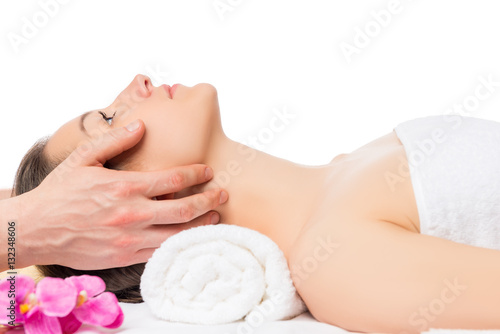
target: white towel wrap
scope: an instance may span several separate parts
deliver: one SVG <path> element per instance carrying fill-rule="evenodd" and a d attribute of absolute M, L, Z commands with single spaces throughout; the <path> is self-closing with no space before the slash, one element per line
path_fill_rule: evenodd
<path fill-rule="evenodd" d="M 258 317 L 259 321 L 285 320 L 296 316 L 308 310 L 294 287 L 284 254 L 273 241 L 263 234 L 250 229 L 232 225 L 220 224 L 196 227 L 181 232 L 167 239 L 154 253 L 147 263 L 141 279 L 141 295 L 155 316 L 168 321 L 208 325 L 221 324 L 254 317 Z"/>
<path fill-rule="evenodd" d="M 394 130 L 404 146 L 408 160 L 408 166 L 415 195 L 420 221 L 420 233 L 450 240 L 459 243 L 480 247 L 500 250 L 500 134 L 500 122 L 457 115 L 444 115 L 423 117 L 401 123 Z M 408 179 L 402 176 L 403 181 Z M 395 183 L 395 187 L 401 186 Z"/>

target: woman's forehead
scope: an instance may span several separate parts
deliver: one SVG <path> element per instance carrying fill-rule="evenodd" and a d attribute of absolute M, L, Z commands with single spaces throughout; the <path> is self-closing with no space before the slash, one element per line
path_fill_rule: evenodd
<path fill-rule="evenodd" d="M 72 152 L 77 147 L 86 139 L 86 137 L 80 128 L 80 116 L 73 119 L 66 123 L 57 130 L 49 139 L 45 148 L 45 153 L 50 157 L 55 157 Z"/>

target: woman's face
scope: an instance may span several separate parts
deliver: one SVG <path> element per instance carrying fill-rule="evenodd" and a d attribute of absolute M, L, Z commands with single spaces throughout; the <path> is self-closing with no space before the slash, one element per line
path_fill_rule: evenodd
<path fill-rule="evenodd" d="M 119 161 L 126 161 L 127 169 L 140 170 L 156 170 L 176 166 L 202 162 L 210 144 L 212 137 L 222 133 L 218 101 L 216 89 L 211 84 L 200 84 L 190 87 L 179 85 L 173 91 L 166 85 L 154 88 L 149 78 L 143 75 L 137 75 L 129 85 L 122 91 L 111 105 L 105 108 L 92 111 L 72 120 L 64 125 L 52 136 L 47 144 L 45 153 L 50 157 L 56 157 L 66 155 L 92 137 L 99 136 L 114 128 L 124 126 L 137 119 L 141 119 L 145 125 L 146 131 L 140 143 L 136 146 L 119 157 Z"/>

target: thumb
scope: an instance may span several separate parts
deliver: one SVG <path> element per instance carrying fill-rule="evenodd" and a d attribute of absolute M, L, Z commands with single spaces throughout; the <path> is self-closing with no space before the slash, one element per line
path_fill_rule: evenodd
<path fill-rule="evenodd" d="M 136 120 L 125 127 L 117 128 L 102 134 L 97 137 L 90 140 L 86 143 L 78 147 L 75 151 L 71 153 L 67 160 L 77 162 L 76 165 L 85 166 L 102 166 L 109 160 L 119 155 L 125 151 L 133 147 L 140 141 L 144 134 L 145 130 L 144 123 L 140 120 Z"/>

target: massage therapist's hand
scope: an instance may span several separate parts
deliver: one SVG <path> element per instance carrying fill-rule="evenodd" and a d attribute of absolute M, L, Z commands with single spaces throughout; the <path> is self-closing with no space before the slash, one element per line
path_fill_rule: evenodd
<path fill-rule="evenodd" d="M 218 223 L 219 217 L 216 212 L 209 212 L 227 200 L 227 193 L 218 188 L 179 199 L 151 200 L 157 196 L 173 198 L 172 194 L 191 186 L 206 182 L 212 178 L 213 171 L 205 165 L 195 165 L 154 172 L 119 171 L 101 168 L 105 162 L 134 146 L 139 142 L 145 131 L 143 122 L 137 120 L 139 127 L 131 131 L 124 128 L 118 128 L 91 142 L 78 148 L 64 161 L 35 189 L 18 197 L 22 199 L 18 208 L 22 214 L 17 223 L 19 235 L 16 252 L 17 267 L 35 264 L 58 264 L 78 269 L 99 269 L 124 266 L 148 261 L 154 250 L 169 237 L 185 229 L 201 225 Z"/>

